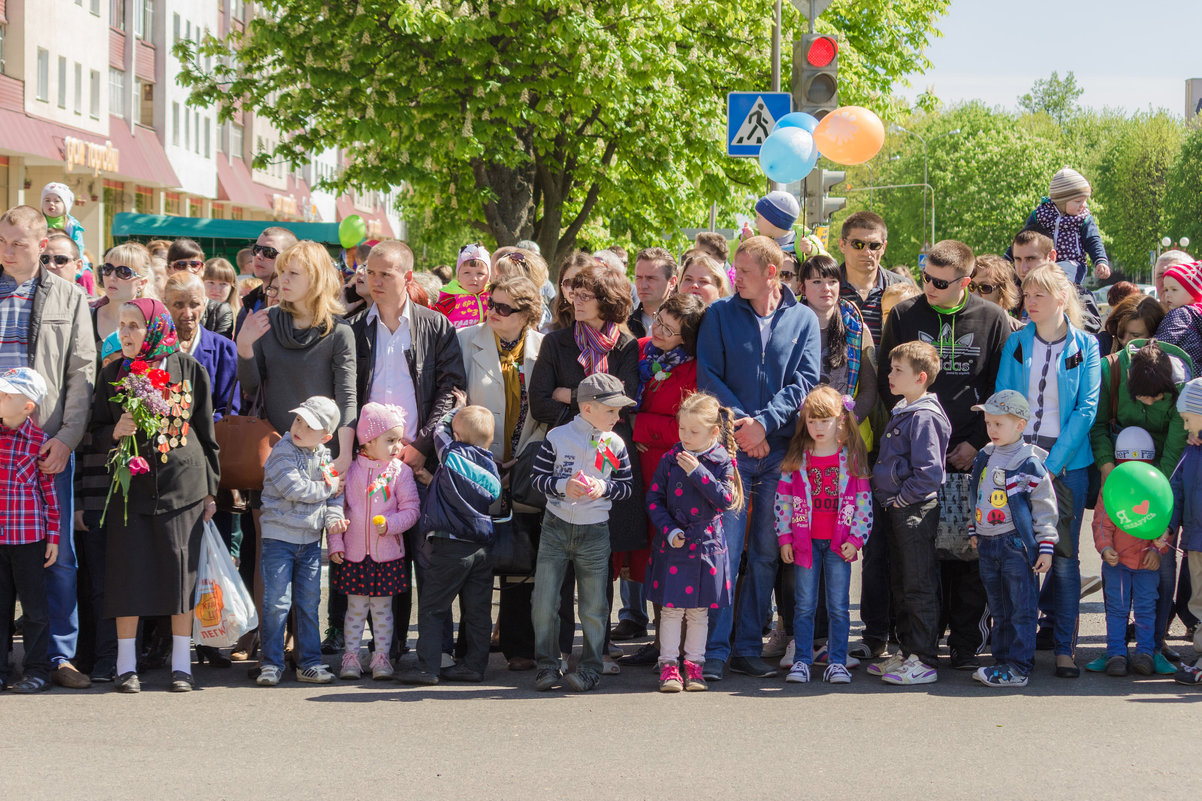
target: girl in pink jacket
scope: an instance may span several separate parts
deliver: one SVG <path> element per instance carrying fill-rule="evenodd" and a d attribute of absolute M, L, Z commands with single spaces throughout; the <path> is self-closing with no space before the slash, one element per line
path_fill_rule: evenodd
<path fill-rule="evenodd" d="M 774 510 L 782 562 L 795 565 L 795 661 L 786 679 L 793 683 L 809 683 L 813 657 L 813 631 L 820 577 L 825 577 L 827 606 L 829 615 L 828 664 L 823 681 L 843 684 L 851 681 L 846 664 L 850 621 L 849 604 L 851 565 L 872 530 L 872 509 L 866 449 L 853 413 L 854 401 L 825 384 L 812 390 L 803 402 L 796 431 L 782 463 Z"/>
<path fill-rule="evenodd" d="M 399 459 L 405 422 L 401 407 L 369 402 L 362 408 L 356 430 L 361 450 L 347 472 L 344 499 L 345 517 L 349 524 L 343 534 L 329 534 L 330 561 L 340 566 L 332 582 L 334 589 L 347 595 L 348 604 L 344 625 L 345 648 L 339 678 L 358 679 L 363 674 L 358 652 L 370 609 L 375 648 L 370 664 L 373 680 L 391 679 L 395 673 L 388 657 L 393 633 L 392 597 L 408 589 L 402 534 L 417 522 L 421 508 L 412 470 Z"/>

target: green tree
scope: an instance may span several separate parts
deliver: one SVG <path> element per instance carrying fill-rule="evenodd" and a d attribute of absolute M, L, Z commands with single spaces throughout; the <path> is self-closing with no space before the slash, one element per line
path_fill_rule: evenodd
<path fill-rule="evenodd" d="M 1202 192 L 1198 191 L 1202 184 L 1202 127 L 1194 123 L 1184 141 L 1168 173 L 1166 189 L 1163 202 L 1161 234 L 1172 237 L 1175 241 L 1184 236 L 1196 243 L 1202 243 Z"/>
<path fill-rule="evenodd" d="M 1070 70 L 1062 80 L 1054 70 L 1048 79 L 1037 79 L 1033 85 L 1031 91 L 1018 98 L 1019 107 L 1030 114 L 1046 113 L 1059 125 L 1063 125 L 1077 113 L 1077 101 L 1084 91 L 1077 83 L 1074 72 Z"/>
<path fill-rule="evenodd" d="M 428 228 L 471 226 L 501 246 L 525 237 L 537 240 L 552 264 L 588 229 L 601 236 L 614 219 L 635 242 L 661 241 L 680 228 L 704 221 L 712 201 L 728 216 L 745 190 L 764 186 L 755 162 L 725 157 L 724 103 L 727 91 L 768 86 L 771 3 L 767 0 L 466 0 L 361 0 L 352 4 L 319 0 L 264 0 L 261 15 L 223 40 L 208 38 L 198 48 L 185 41 L 175 45 L 194 103 L 219 104 L 227 117 L 237 108 L 255 112 L 286 134 L 272 152 L 257 153 L 256 160 L 282 159 L 297 165 L 325 147 L 341 147 L 353 157 L 347 169 L 326 188 L 403 186 L 402 208 L 407 217 L 432 212 Z M 889 105 L 887 94 L 895 80 L 928 66 L 922 52 L 949 0 L 897 0 L 883 8 L 874 0 L 842 0 L 820 20 L 820 28 L 842 32 L 840 101 Z M 797 14 L 787 5 L 786 31 L 801 31 Z"/>

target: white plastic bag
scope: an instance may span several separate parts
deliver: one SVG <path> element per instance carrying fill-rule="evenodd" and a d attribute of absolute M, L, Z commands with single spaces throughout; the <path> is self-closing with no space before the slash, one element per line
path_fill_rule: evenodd
<path fill-rule="evenodd" d="M 234 645 L 242 635 L 258 626 L 258 620 L 252 597 L 240 577 L 215 525 L 210 521 L 205 523 L 200 553 L 192 638 L 196 644 L 217 647 L 229 647 Z"/>

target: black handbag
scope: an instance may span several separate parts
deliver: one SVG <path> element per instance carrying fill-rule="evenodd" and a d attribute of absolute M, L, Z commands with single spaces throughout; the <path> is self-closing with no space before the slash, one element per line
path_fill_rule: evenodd
<path fill-rule="evenodd" d="M 533 462 L 543 444 L 542 440 L 528 442 L 516 459 L 509 472 L 510 488 L 511 497 L 514 502 L 522 505 L 539 509 L 545 509 L 547 502 L 546 496 L 533 485 Z"/>
<path fill-rule="evenodd" d="M 1055 557 L 1066 558 L 1076 558 L 1078 554 L 1078 544 L 1073 538 L 1071 528 L 1074 512 L 1074 500 L 1072 492 L 1060 478 L 1054 477 L 1053 482 L 1055 490 L 1058 508 L 1057 532 L 1059 537 L 1054 550 Z"/>
<path fill-rule="evenodd" d="M 492 565 L 494 574 L 504 576 L 530 576 L 534 571 L 537 555 L 537 544 L 541 515 L 532 513 L 511 513 L 503 517 L 493 517 L 494 533 L 494 540 L 491 550 Z"/>

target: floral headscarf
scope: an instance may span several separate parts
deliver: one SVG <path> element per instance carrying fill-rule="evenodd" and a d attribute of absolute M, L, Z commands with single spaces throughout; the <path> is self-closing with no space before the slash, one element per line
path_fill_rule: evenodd
<path fill-rule="evenodd" d="M 164 304 L 156 299 L 146 298 L 137 298 L 127 303 L 138 307 L 147 324 L 147 333 L 140 350 L 134 358 L 125 358 L 118 373 L 118 379 L 126 375 L 134 361 L 142 361 L 152 366 L 179 349 L 179 344 L 173 320 Z"/>

